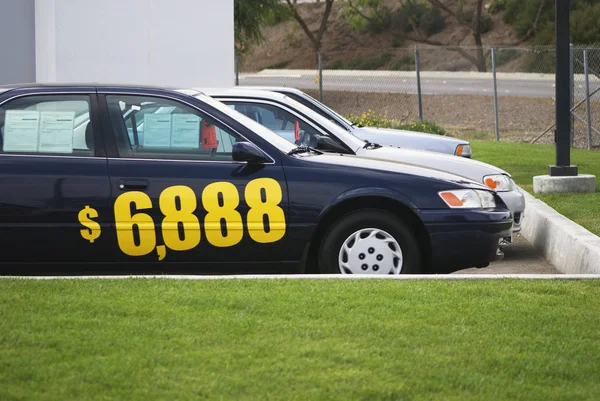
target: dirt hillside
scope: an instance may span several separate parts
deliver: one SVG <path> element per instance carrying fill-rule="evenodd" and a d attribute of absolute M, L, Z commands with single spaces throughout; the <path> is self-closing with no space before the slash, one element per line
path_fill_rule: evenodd
<path fill-rule="evenodd" d="M 351 29 L 343 14 L 343 2 L 336 1 L 334 4 L 327 31 L 324 38 L 323 49 L 324 64 L 326 68 L 343 62 L 385 55 L 385 63 L 376 69 L 396 69 L 403 69 L 397 65 L 405 63 L 409 69 L 415 43 L 407 40 L 394 40 L 392 34 L 388 32 L 378 34 L 358 33 Z M 288 68 L 295 69 L 316 68 L 316 56 L 310 42 L 296 21 L 291 20 L 275 25 L 262 28 L 266 41 L 253 49 L 243 58 L 241 70 L 245 72 L 257 71 L 267 68 Z M 421 50 L 421 60 L 423 68 L 431 70 L 462 71 L 474 70 L 473 66 L 456 52 L 434 48 Z M 430 36 L 430 39 L 462 46 L 474 46 L 474 40 L 466 28 L 457 24 L 453 18 L 446 17 L 446 28 L 440 33 Z M 516 38 L 512 28 L 503 22 L 501 14 L 493 16 L 493 29 L 483 36 L 485 45 L 499 45 L 514 42 Z M 324 4 L 308 4 L 298 4 L 301 14 L 306 20 L 311 29 L 317 29 L 324 9 Z"/>

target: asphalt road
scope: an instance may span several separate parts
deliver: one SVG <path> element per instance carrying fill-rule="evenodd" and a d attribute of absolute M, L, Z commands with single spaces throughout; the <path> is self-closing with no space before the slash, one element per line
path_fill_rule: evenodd
<path fill-rule="evenodd" d="M 505 256 L 503 260 L 497 262 L 493 262 L 489 267 L 478 269 L 477 268 L 460 270 L 451 274 L 562 274 L 557 270 L 523 237 L 518 233 L 514 238 L 514 242 L 504 249 Z"/>
<path fill-rule="evenodd" d="M 367 72 L 363 74 L 349 74 L 342 71 L 329 73 L 323 77 L 324 90 L 363 92 L 374 93 L 396 93 L 417 94 L 417 81 L 414 73 L 397 75 L 372 75 Z M 421 79 L 421 93 L 427 95 L 446 94 L 493 95 L 493 79 L 479 78 L 469 78 L 459 74 L 454 76 L 450 73 L 446 76 L 435 74 L 437 76 L 428 76 L 424 73 Z M 240 76 L 240 85 L 247 86 L 291 86 L 302 90 L 309 89 L 318 89 L 318 85 L 315 81 L 315 73 L 306 71 L 298 72 L 290 71 L 289 73 L 283 72 L 276 74 L 244 74 Z M 511 79 L 503 76 L 498 78 L 498 96 L 530 97 L 539 98 L 553 98 L 555 94 L 554 79 Z M 584 89 L 583 82 L 576 82 L 575 98 L 580 100 L 584 98 Z M 590 91 L 600 88 L 600 81 L 594 79 L 590 84 Z"/>

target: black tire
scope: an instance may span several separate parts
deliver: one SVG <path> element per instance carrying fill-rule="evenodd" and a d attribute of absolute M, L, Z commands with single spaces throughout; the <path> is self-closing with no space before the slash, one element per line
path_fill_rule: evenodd
<path fill-rule="evenodd" d="M 386 211 L 375 209 L 362 209 L 343 216 L 333 223 L 326 233 L 319 249 L 319 271 L 323 274 L 341 274 L 338 259 L 341 248 L 345 240 L 354 233 L 364 228 L 376 228 L 384 231 L 393 237 L 400 246 L 403 258 L 401 274 L 417 274 L 423 271 L 423 260 L 420 248 L 415 236 L 406 223 L 401 220 L 396 216 Z"/>

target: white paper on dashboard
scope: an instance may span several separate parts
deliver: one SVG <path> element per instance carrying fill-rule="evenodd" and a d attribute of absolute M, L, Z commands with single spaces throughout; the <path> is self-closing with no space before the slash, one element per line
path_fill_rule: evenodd
<path fill-rule="evenodd" d="M 169 148 L 171 141 L 171 130 L 172 120 L 170 115 L 145 114 L 144 119 L 144 132 L 142 146 L 145 147 L 152 147 Z"/>
<path fill-rule="evenodd" d="M 189 148 L 198 149 L 200 146 L 200 118 L 193 114 L 172 114 L 172 121 L 171 147 L 182 148 Z"/>
<path fill-rule="evenodd" d="M 39 139 L 39 112 L 35 111 L 7 110 L 5 120 L 3 143 L 3 152 L 37 152 Z"/>
<path fill-rule="evenodd" d="M 39 151 L 46 153 L 73 153 L 73 136 L 75 112 L 41 112 L 40 123 L 40 128 Z"/>

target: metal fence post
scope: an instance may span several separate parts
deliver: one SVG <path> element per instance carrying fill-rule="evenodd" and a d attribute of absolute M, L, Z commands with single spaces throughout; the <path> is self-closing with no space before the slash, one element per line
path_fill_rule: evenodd
<path fill-rule="evenodd" d="M 420 67 L 419 54 L 418 46 L 415 46 L 415 60 L 416 76 L 417 82 L 418 104 L 418 113 L 419 121 L 422 122 L 423 120 L 422 97 L 421 88 Z"/>
<path fill-rule="evenodd" d="M 589 68 L 588 49 L 584 49 L 583 53 L 584 55 L 584 64 L 585 86 L 586 99 L 587 117 L 588 143 L 588 150 L 591 150 L 592 146 L 592 128 L 590 104 L 590 97 L 589 74 Z"/>
<path fill-rule="evenodd" d="M 318 52 L 318 69 L 319 79 L 318 77 L 319 83 L 319 93 L 320 101 L 323 102 L 323 84 L 322 75 L 323 71 L 322 58 L 322 54 L 320 49 Z"/>
<path fill-rule="evenodd" d="M 235 85 L 238 86 L 239 86 L 239 54 L 237 50 L 235 52 Z"/>
<path fill-rule="evenodd" d="M 575 68 L 574 70 L 575 62 L 574 47 L 572 43 L 570 45 L 570 103 L 572 108 L 574 104 L 574 98 L 575 82 L 574 76 L 575 78 Z M 574 144 L 574 124 L 575 122 L 574 111 L 572 111 L 570 116 L 571 120 L 571 128 L 570 132 L 571 142 L 571 148 Z"/>
<path fill-rule="evenodd" d="M 499 115 L 498 104 L 497 82 L 496 67 L 496 55 L 495 48 L 491 48 L 492 65 L 493 79 L 493 87 L 494 101 L 495 123 L 495 127 L 496 141 L 500 141 Z"/>

